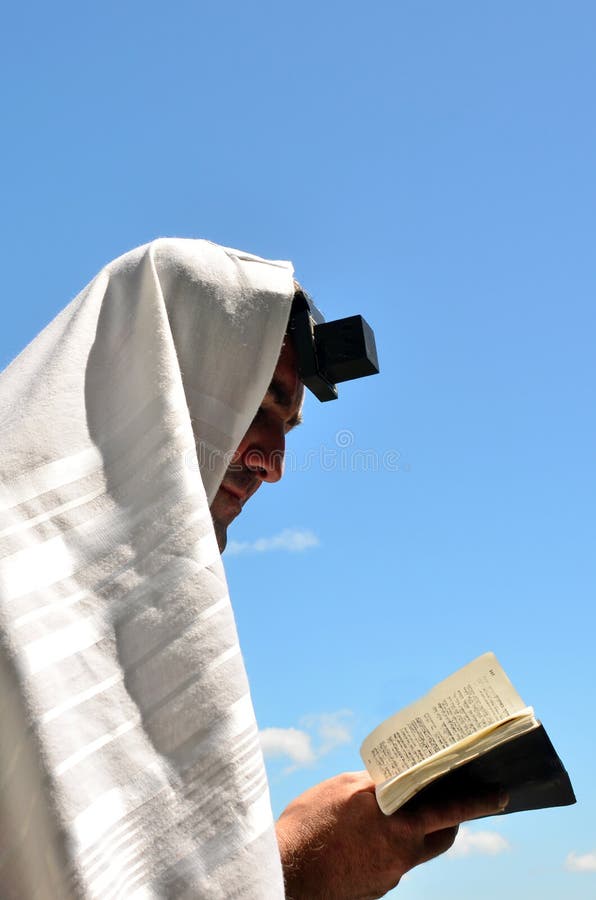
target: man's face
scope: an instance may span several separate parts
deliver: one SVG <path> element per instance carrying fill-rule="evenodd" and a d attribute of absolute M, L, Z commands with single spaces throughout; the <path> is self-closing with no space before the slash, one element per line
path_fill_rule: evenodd
<path fill-rule="evenodd" d="M 231 522 L 241 511 L 247 500 L 256 492 L 263 482 L 278 482 L 283 474 L 286 433 L 299 423 L 304 389 L 298 375 L 296 355 L 291 341 L 286 337 L 270 386 L 250 426 L 235 453 L 210 508 L 220 552 L 224 550 L 227 539 L 227 528 Z"/>

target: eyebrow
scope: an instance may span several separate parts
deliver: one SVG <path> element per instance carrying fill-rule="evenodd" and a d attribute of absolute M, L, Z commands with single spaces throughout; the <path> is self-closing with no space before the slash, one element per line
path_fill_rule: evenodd
<path fill-rule="evenodd" d="M 286 409 L 291 408 L 292 403 L 290 395 L 282 382 L 277 379 L 273 379 L 269 386 L 267 393 L 272 395 L 275 403 Z M 286 423 L 290 429 L 302 424 L 303 419 L 301 413 L 298 412 Z"/>

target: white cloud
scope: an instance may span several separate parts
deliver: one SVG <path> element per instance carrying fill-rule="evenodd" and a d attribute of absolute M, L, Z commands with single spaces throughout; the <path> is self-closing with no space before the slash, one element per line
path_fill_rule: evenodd
<path fill-rule="evenodd" d="M 596 871 L 596 850 L 582 855 L 578 855 L 573 851 L 568 854 L 565 863 L 565 868 L 570 871 L 575 872 L 592 872 Z"/>
<path fill-rule="evenodd" d="M 227 546 L 226 555 L 238 555 L 244 553 L 259 553 L 279 550 L 293 552 L 300 552 L 320 545 L 317 537 L 312 531 L 304 529 L 285 529 L 279 534 L 267 538 L 263 537 L 252 541 L 230 541 Z"/>
<path fill-rule="evenodd" d="M 452 848 L 449 850 L 448 855 L 455 857 L 463 857 L 473 855 L 484 855 L 495 856 L 509 849 L 510 846 L 507 840 L 498 832 L 485 830 L 483 831 L 475 831 L 466 826 L 461 826 L 458 835 Z"/>
<path fill-rule="evenodd" d="M 287 756 L 294 764 L 283 771 L 286 775 L 297 768 L 309 766 L 338 746 L 348 743 L 353 739 L 345 719 L 352 715 L 349 710 L 342 710 L 334 713 L 311 715 L 303 718 L 300 723 L 308 730 L 293 728 L 265 728 L 260 733 L 261 743 L 265 756 L 270 757 Z"/>
<path fill-rule="evenodd" d="M 350 742 L 352 738 L 351 732 L 346 721 L 352 714 L 350 710 L 341 710 L 334 713 L 319 714 L 304 717 L 301 722 L 305 727 L 316 729 L 320 743 L 316 756 L 320 757 L 328 753 L 336 747 Z"/>
<path fill-rule="evenodd" d="M 304 731 L 294 728 L 279 728 L 271 727 L 260 731 L 260 738 L 263 751 L 266 756 L 270 757 L 287 756 L 298 766 L 306 766 L 313 763 L 316 757 L 311 744 L 311 736 Z"/>

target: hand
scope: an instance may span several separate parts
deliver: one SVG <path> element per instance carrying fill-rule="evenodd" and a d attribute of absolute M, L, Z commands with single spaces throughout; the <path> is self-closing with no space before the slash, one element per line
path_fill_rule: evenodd
<path fill-rule="evenodd" d="M 416 799 L 388 818 L 379 810 L 374 792 L 374 785 L 366 772 L 343 773 L 322 783 L 302 794 L 285 809 L 277 822 L 277 833 L 285 879 L 287 900 L 372 900 L 380 897 L 398 884 L 402 875 L 412 868 L 446 851 L 454 842 L 460 822 L 502 811 L 508 799 L 497 791 L 474 797 L 468 796 L 445 799 L 432 806 Z"/>

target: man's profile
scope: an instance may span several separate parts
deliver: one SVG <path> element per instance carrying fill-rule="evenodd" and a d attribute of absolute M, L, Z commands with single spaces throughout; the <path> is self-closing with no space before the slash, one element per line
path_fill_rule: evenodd
<path fill-rule="evenodd" d="M 296 354 L 291 338 L 285 337 L 271 382 L 255 416 L 234 454 L 210 507 L 219 548 L 223 553 L 227 537 L 227 528 L 245 504 L 264 482 L 274 483 L 282 477 L 286 434 L 301 422 L 301 411 L 304 389 L 299 377 Z"/>
<path fill-rule="evenodd" d="M 303 391 L 288 323 L 295 293 L 292 267 L 202 241 L 160 239 L 126 254 L 105 267 L 0 376 L 0 399 L 8 423 L 0 435 L 2 518 L 0 522 L 0 777 L 0 881 L 5 898 L 152 898 L 357 898 L 381 896 L 411 867 L 448 849 L 460 821 L 499 810 L 505 800 L 497 796 L 447 798 L 437 807 L 414 806 L 389 818 L 380 814 L 368 775 L 347 772 L 318 785 L 291 803 L 274 826 L 254 713 L 220 554 L 230 524 L 259 486 L 282 477 L 285 435 L 299 420 Z"/>

